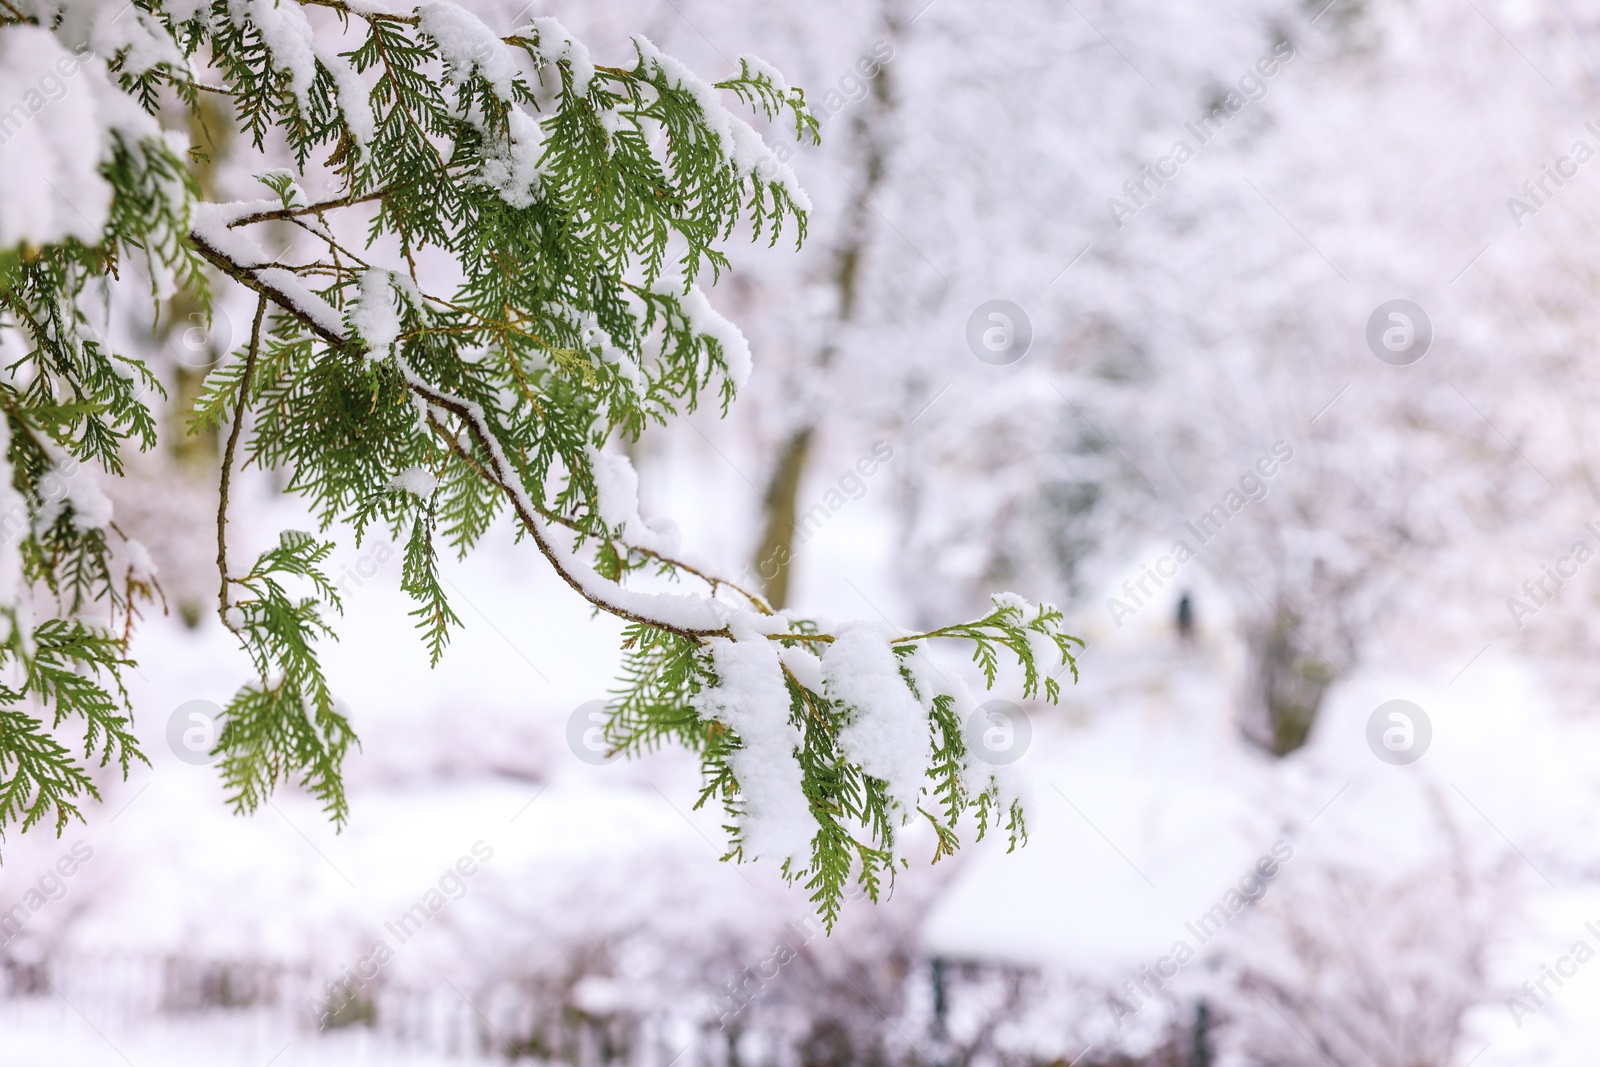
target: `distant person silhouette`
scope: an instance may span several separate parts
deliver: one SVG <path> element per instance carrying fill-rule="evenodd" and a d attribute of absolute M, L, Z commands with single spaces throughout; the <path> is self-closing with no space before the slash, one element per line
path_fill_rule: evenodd
<path fill-rule="evenodd" d="M 1193 603 L 1189 593 L 1185 592 L 1181 595 L 1176 608 L 1176 626 L 1180 639 L 1185 642 L 1192 641 L 1194 636 L 1195 622 Z"/>

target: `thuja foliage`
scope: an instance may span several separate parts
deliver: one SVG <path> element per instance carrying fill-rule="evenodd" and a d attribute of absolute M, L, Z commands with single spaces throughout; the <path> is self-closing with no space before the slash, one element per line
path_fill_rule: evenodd
<path fill-rule="evenodd" d="M 767 856 L 807 887 L 830 922 L 852 881 L 876 896 L 903 862 L 896 842 L 909 821 L 931 822 L 941 855 L 954 849 L 962 816 L 1024 836 L 1016 794 L 974 757 L 968 731 L 974 700 L 924 652 L 930 641 L 968 641 L 990 687 L 1007 660 L 1019 664 L 1024 695 L 1055 699 L 1075 646 L 1055 609 L 1000 595 L 986 618 L 922 634 L 834 630 L 773 613 L 758 594 L 687 565 L 615 497 L 606 446 L 711 402 L 726 410 L 748 367 L 744 341 L 697 289 L 729 267 L 722 247 L 738 233 L 769 242 L 804 239 L 809 205 L 793 177 L 731 105 L 768 124 L 772 135 L 817 138 L 802 92 L 756 58 L 710 86 L 639 37 L 623 65 L 600 65 L 551 18 L 499 35 L 450 2 L 412 8 L 335 0 L 138 0 L 115 33 L 89 4 L 38 1 L 0 5 L 0 35 L 25 22 L 52 29 L 69 49 L 92 43 L 107 82 L 145 112 L 195 106 L 202 92 L 226 97 L 261 161 L 262 200 L 201 204 L 181 144 L 125 121 L 110 124 L 101 172 L 113 201 L 101 236 L 0 250 L 0 319 L 16 336 L 0 391 L 8 434 L 5 535 L 17 549 L 21 577 L 0 606 L 8 635 L 0 651 L 13 680 L 0 689 L 0 826 L 67 821 L 95 788 L 83 761 L 141 761 L 120 682 L 137 605 L 156 594 L 139 547 L 126 543 L 77 466 L 118 476 L 123 451 L 155 445 L 154 377 L 134 355 L 109 349 L 91 319 L 92 300 L 113 282 L 150 285 L 157 302 L 175 287 L 244 286 L 256 308 L 248 338 L 209 375 L 189 423 L 224 435 L 218 527 L 219 611 L 253 675 L 227 707 L 216 747 L 232 804 L 249 812 L 287 780 L 301 784 L 341 823 L 350 815 L 339 771 L 356 733 L 324 674 L 318 648 L 338 635 L 339 596 L 323 572 L 335 523 L 404 540 L 403 579 L 424 650 L 437 663 L 460 623 L 437 573 L 441 554 L 467 555 L 501 515 L 594 607 L 626 619 L 626 659 L 607 734 L 618 749 L 636 753 L 668 740 L 699 752 L 706 772 L 700 801 L 726 809 L 731 859 Z M 246 464 L 281 470 L 321 523 L 319 532 L 283 531 L 275 546 L 248 564 L 230 556 L 227 521 L 231 472 Z M 683 593 L 639 592 L 640 571 L 681 580 Z"/>

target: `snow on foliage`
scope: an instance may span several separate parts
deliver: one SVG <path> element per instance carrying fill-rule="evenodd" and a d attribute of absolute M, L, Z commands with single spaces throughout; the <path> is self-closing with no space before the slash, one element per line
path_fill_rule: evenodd
<path fill-rule="evenodd" d="M 734 617 L 733 638 L 712 638 L 709 651 L 718 683 L 696 697 L 696 708 L 702 715 L 725 725 L 739 735 L 743 745 L 728 757 L 742 794 L 739 815 L 742 841 L 752 856 L 804 865 L 808 861 L 815 828 L 804 789 L 802 770 L 795 754 L 803 739 L 790 720 L 791 696 L 784 679 L 778 648 L 741 616 Z"/>
<path fill-rule="evenodd" d="M 368 345 L 373 358 L 384 359 L 390 355 L 402 329 L 400 311 L 391 273 L 380 268 L 371 268 L 361 275 L 359 292 L 352 303 L 348 318 L 357 335 Z"/>
<path fill-rule="evenodd" d="M 547 67 L 553 67 L 564 62 L 570 74 L 572 92 L 582 97 L 588 94 L 595 75 L 595 68 L 586 45 L 572 37 L 555 17 L 543 16 L 532 20 L 531 26 L 537 39 L 536 51 Z"/>
<path fill-rule="evenodd" d="M 448 78 L 457 86 L 466 82 L 474 75 L 480 76 L 491 85 L 499 98 L 509 104 L 515 100 L 513 85 L 516 75 L 516 61 L 511 49 L 478 18 L 457 4 L 446 0 L 435 0 L 418 6 L 416 12 L 421 30 L 435 41 Z"/>
<path fill-rule="evenodd" d="M 619 532 L 627 543 L 660 555 L 676 556 L 681 548 L 675 533 L 655 529 L 642 518 L 639 511 L 639 475 L 626 455 L 590 449 L 589 457 L 596 488 L 596 506 L 606 526 Z"/>
<path fill-rule="evenodd" d="M 898 635 L 882 624 L 855 622 L 840 626 L 821 658 L 824 692 L 850 710 L 850 717 L 839 733 L 839 744 L 849 760 L 860 765 L 868 774 L 882 780 L 902 822 L 914 815 L 924 786 L 925 770 L 931 755 L 926 713 L 908 689 L 891 642 Z"/>
<path fill-rule="evenodd" d="M 56 438 L 25 442 L 54 465 L 69 455 L 121 473 L 113 442 L 156 432 L 139 381 L 76 308 L 89 283 L 114 285 L 114 250 L 136 248 L 152 264 L 156 296 L 181 283 L 206 307 L 201 260 L 256 304 L 234 352 L 208 374 L 190 423 L 223 439 L 217 557 L 227 559 L 229 493 L 235 465 L 281 468 L 323 529 L 344 521 L 404 544 L 401 586 L 433 663 L 461 624 L 437 567 L 441 547 L 466 555 L 504 510 L 577 595 L 628 623 L 629 669 L 607 730 L 628 750 L 671 736 L 701 755 L 708 788 L 735 819 L 730 856 L 774 859 L 832 923 L 852 884 L 876 897 L 903 862 L 897 831 L 919 810 L 938 828 L 941 855 L 954 849 L 964 812 L 1023 835 L 1022 812 L 988 779 L 975 782 L 950 697 L 912 692 L 897 660 L 930 640 L 967 641 L 991 686 L 1002 655 L 1021 665 L 1024 692 L 1058 695 L 1050 670 L 1070 663 L 1074 645 L 1053 609 L 1008 598 L 981 620 L 901 636 L 775 614 L 758 593 L 689 563 L 639 517 L 637 474 L 605 444 L 686 415 L 709 393 L 726 408 L 751 374 L 750 345 L 695 283 L 729 265 L 723 246 L 736 229 L 776 242 L 786 222 L 803 238 L 809 203 L 790 170 L 724 97 L 814 140 L 816 125 L 801 92 L 756 59 L 714 85 L 636 36 L 633 67 L 596 66 L 586 48 L 550 17 L 502 39 L 454 3 L 426 2 L 412 15 L 338 3 L 333 21 L 293 0 L 227 0 L 223 5 L 138 8 L 134 23 L 158 44 L 100 91 L 64 95 L 61 124 L 28 123 L 23 147 L 92 196 L 87 226 L 49 209 L 5 221 L 5 246 L 42 245 L 41 255 L 0 257 L 7 323 L 29 334 L 36 374 L 60 376 L 28 394 Z M 253 811 L 286 779 L 298 779 L 338 823 L 348 814 L 340 767 L 355 735 L 316 650 L 335 630 L 344 592 L 327 574 L 333 542 L 287 529 L 253 564 L 222 572 L 217 609 L 254 671 L 224 712 L 215 750 L 231 804 Z M 230 95 L 275 200 L 194 204 L 194 184 L 152 115 L 167 95 L 198 108 L 196 78 Z M 83 470 L 32 515 L 34 540 L 67 539 L 39 556 L 69 567 L 73 550 L 103 560 L 118 532 L 92 474 Z M 33 761 L 20 787 L 0 802 L 0 820 L 72 816 L 71 796 L 92 789 L 66 756 L 22 748 L 10 757 Z M 123 631 L 88 644 L 91 667 L 116 675 L 133 625 L 133 598 L 155 593 L 128 572 L 121 590 L 93 590 L 127 616 Z M 44 26 L 1 14 L 0 48 L 50 64 L 67 56 Z M 80 709 L 124 767 L 138 752 L 105 692 L 93 687 Z M 6 155 L 0 205 L 44 203 L 37 176 Z M 704 584 L 698 591 L 648 591 L 634 575 L 645 568 Z M 261 236 L 289 225 L 300 240 L 268 254 Z M 3 75 L 21 92 L 35 68 L 6 64 Z M 799 650 L 822 647 L 820 668 Z M 87 402 L 57 409 L 58 394 Z"/>
<path fill-rule="evenodd" d="M 694 332 L 716 342 L 727 368 L 727 375 L 735 390 L 742 389 L 748 380 L 752 365 L 749 343 L 736 325 L 713 309 L 702 291 L 697 287 L 689 287 L 683 301 L 684 311 Z"/>
<path fill-rule="evenodd" d="M 543 132 L 538 123 L 520 110 L 512 110 L 508 116 L 508 132 L 505 138 L 491 140 L 479 180 L 486 186 L 495 190 L 513 208 L 526 208 L 534 204 L 540 193 L 542 173 L 540 162 L 545 148 Z"/>
<path fill-rule="evenodd" d="M 713 87 L 700 79 L 678 60 L 662 54 L 646 37 L 634 36 L 633 41 L 642 66 L 655 72 L 671 87 L 687 94 L 696 104 L 708 128 L 716 139 L 723 154 L 741 176 L 761 175 L 783 188 L 802 213 L 812 207 L 792 169 L 772 151 L 750 125 L 727 111 Z"/>
<path fill-rule="evenodd" d="M 430 496 L 438 486 L 438 479 L 430 472 L 420 467 L 410 467 L 393 476 L 388 483 L 390 487 L 401 490 L 422 498 Z"/>

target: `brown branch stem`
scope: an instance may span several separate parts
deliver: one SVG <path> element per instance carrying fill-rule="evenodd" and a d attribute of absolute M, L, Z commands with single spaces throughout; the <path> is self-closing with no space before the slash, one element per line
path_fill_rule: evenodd
<path fill-rule="evenodd" d="M 227 512 L 232 468 L 248 402 L 248 393 L 259 349 L 262 324 L 269 296 L 263 291 L 259 299 L 252 327 L 251 337 L 241 378 L 233 423 L 225 448 L 221 467 L 217 521 L 217 562 L 220 580 L 219 591 L 219 614 L 224 625 L 231 630 L 236 630 L 228 618 L 229 602 L 228 589 L 230 581 L 227 568 L 226 539 Z"/>
<path fill-rule="evenodd" d="M 227 225 L 232 228 L 268 221 L 286 221 L 310 214 L 316 214 L 326 210 L 352 206 L 380 199 L 393 191 L 385 188 L 359 196 L 347 196 L 300 207 L 275 209 L 251 213 L 234 220 Z"/>

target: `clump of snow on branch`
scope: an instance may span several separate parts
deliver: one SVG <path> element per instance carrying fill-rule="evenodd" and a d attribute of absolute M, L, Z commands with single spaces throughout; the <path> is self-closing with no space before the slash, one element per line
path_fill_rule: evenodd
<path fill-rule="evenodd" d="M 399 472 L 392 477 L 388 484 L 390 488 L 402 490 L 424 499 L 428 498 L 438 486 L 438 477 L 424 468 L 413 466 Z"/>
<path fill-rule="evenodd" d="M 602 520 L 609 529 L 619 530 L 628 544 L 664 555 L 674 555 L 678 550 L 677 538 L 669 533 L 654 529 L 640 517 L 638 496 L 639 476 L 626 455 L 590 449 L 590 457 L 596 490 L 596 504 Z"/>
<path fill-rule="evenodd" d="M 517 62 L 514 52 L 477 17 L 449 0 L 434 0 L 416 8 L 420 29 L 436 42 L 448 82 L 459 87 L 477 73 L 509 107 L 506 132 L 491 130 L 474 107 L 467 117 L 486 135 L 478 182 L 496 191 L 511 207 L 528 208 L 539 198 L 543 174 L 540 165 L 545 148 L 544 133 L 537 121 L 516 105 Z M 548 64 L 564 58 L 570 62 L 578 94 L 585 95 L 595 70 L 583 45 L 571 39 L 553 18 L 541 18 L 533 23 L 539 43 L 536 51 Z"/>
<path fill-rule="evenodd" d="M 67 497 L 73 508 L 72 521 L 77 530 L 105 529 L 110 526 L 113 516 L 113 505 L 89 472 L 80 469 L 79 476 L 68 481 Z"/>
<path fill-rule="evenodd" d="M 43 440 L 39 443 L 52 462 L 50 471 L 40 480 L 39 487 L 43 500 L 33 518 L 35 532 L 43 532 L 53 525 L 69 504 L 72 524 L 79 532 L 108 528 L 113 518 L 113 505 L 96 482 L 92 473 L 77 460 L 51 441 Z"/>
<path fill-rule="evenodd" d="M 538 198 L 543 177 L 540 161 L 544 151 L 544 132 L 535 120 L 519 108 L 514 107 L 507 112 L 509 135 L 506 139 L 488 138 L 483 147 L 484 158 L 479 175 L 480 183 L 494 190 L 512 207 L 523 208 L 531 206 Z"/>
<path fill-rule="evenodd" d="M 129 568 L 130 575 L 133 580 L 147 583 L 155 580 L 159 573 L 159 569 L 146 546 L 138 540 L 130 538 L 125 542 L 124 549 Z"/>
<path fill-rule="evenodd" d="M 284 268 L 267 266 L 272 260 L 258 242 L 238 230 L 231 228 L 231 224 L 255 212 L 277 210 L 283 205 L 275 200 L 221 204 L 199 203 L 193 205 L 190 237 L 199 245 L 214 250 L 239 266 L 252 269 L 257 279 L 270 287 L 326 336 L 341 336 L 345 329 L 343 317 L 328 301 L 318 295 L 294 272 Z"/>
<path fill-rule="evenodd" d="M 37 20 L 41 26 L 52 27 L 57 38 L 69 49 L 81 55 L 118 56 L 122 73 L 139 75 L 162 63 L 182 68 L 185 64 L 184 57 L 161 22 L 154 15 L 131 5 L 103 3 L 92 0 L 14 0 L 7 6 Z M 202 0 L 175 0 L 164 5 L 177 22 L 189 21 L 202 6 Z"/>
<path fill-rule="evenodd" d="M 533 19 L 530 25 L 537 38 L 537 52 L 547 65 L 553 65 L 564 59 L 568 61 L 574 93 L 581 97 L 587 95 L 595 74 L 595 68 L 587 46 L 572 37 L 556 18 L 547 16 Z"/>
<path fill-rule="evenodd" d="M 752 368 L 751 352 L 748 341 L 738 326 L 715 310 L 699 287 L 691 286 L 685 292 L 681 279 L 668 276 L 659 280 L 654 288 L 657 293 L 679 297 L 682 309 L 694 334 L 708 338 L 716 343 L 726 367 L 726 374 L 735 389 L 742 389 L 747 382 Z M 702 366 L 702 374 L 710 368 Z"/>
<path fill-rule="evenodd" d="M 702 716 L 721 722 L 737 734 L 743 745 L 730 754 L 729 763 L 740 785 L 740 838 L 747 854 L 777 861 L 809 862 L 810 841 L 816 829 L 803 786 L 802 771 L 794 751 L 803 742 L 799 731 L 790 721 L 791 700 L 776 647 L 744 613 L 729 622 L 734 638 L 711 638 L 709 644 L 718 684 L 696 695 L 695 706 Z"/>
<path fill-rule="evenodd" d="M 390 354 L 402 331 L 399 308 L 393 288 L 391 272 L 373 267 L 362 274 L 357 295 L 348 312 L 351 327 L 369 345 L 371 358 L 382 360 Z"/>
<path fill-rule="evenodd" d="M 475 72 L 491 85 L 501 100 L 510 103 L 514 100 L 514 83 L 517 71 L 513 53 L 479 18 L 450 0 L 434 0 L 417 7 L 416 12 L 421 30 L 436 41 L 448 81 L 457 85 L 464 83 Z"/>
<path fill-rule="evenodd" d="M 888 794 L 905 818 L 915 811 L 931 754 L 927 714 L 908 688 L 892 645 L 893 631 L 882 624 L 857 621 L 840 626 L 820 661 L 827 696 L 853 710 L 853 717 L 839 732 L 839 744 L 849 761 L 860 765 L 866 773 L 885 782 Z"/>

